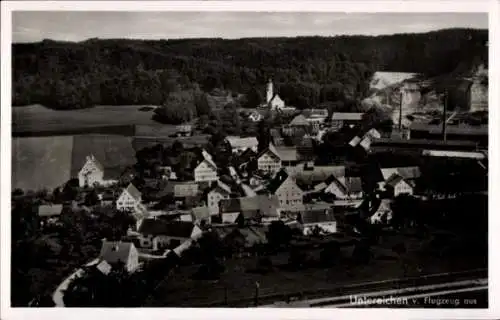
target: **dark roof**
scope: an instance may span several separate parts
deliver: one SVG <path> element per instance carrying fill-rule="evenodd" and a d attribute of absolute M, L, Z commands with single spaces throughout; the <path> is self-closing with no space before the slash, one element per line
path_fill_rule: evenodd
<path fill-rule="evenodd" d="M 107 262 L 111 264 L 119 262 L 127 263 L 130 253 L 136 249 L 132 242 L 114 242 L 104 241 L 101 248 L 100 254 L 99 256 Z"/>
<path fill-rule="evenodd" d="M 302 224 L 308 224 L 326 222 L 331 222 L 335 221 L 335 218 L 333 213 L 331 209 L 316 209 L 312 210 L 307 210 L 299 213 L 298 221 L 300 219 Z"/>
<path fill-rule="evenodd" d="M 40 205 L 38 208 L 38 215 L 41 217 L 48 217 L 57 216 L 61 215 L 63 207 L 63 205 L 61 204 L 52 204 L 50 205 Z"/>
<path fill-rule="evenodd" d="M 387 179 L 386 184 L 392 187 L 396 186 L 400 181 L 404 180 L 405 179 L 401 176 L 397 174 L 393 174 Z"/>
<path fill-rule="evenodd" d="M 125 190 L 135 199 L 138 200 L 142 197 L 140 196 L 142 196 L 140 191 L 139 191 L 131 182 Z"/>
<path fill-rule="evenodd" d="M 228 199 L 221 199 L 219 205 L 222 213 L 228 213 L 241 212 L 245 219 L 250 219 L 258 217 L 256 216 L 267 217 L 273 217 L 278 215 L 279 201 L 276 196 L 257 195 L 252 197 L 247 197 Z"/>
<path fill-rule="evenodd" d="M 140 233 L 146 235 L 164 235 L 173 237 L 184 238 L 190 238 L 194 227 L 193 223 L 185 221 L 166 221 L 162 219 L 145 219 L 141 224 L 139 230 Z"/>
<path fill-rule="evenodd" d="M 289 176 L 285 169 L 281 169 L 270 182 L 267 187 L 268 191 L 271 193 L 273 193 L 277 191 L 278 189 L 282 184 Z"/>

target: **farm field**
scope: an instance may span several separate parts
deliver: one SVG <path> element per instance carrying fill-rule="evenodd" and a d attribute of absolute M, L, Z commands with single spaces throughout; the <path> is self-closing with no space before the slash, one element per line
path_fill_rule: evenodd
<path fill-rule="evenodd" d="M 124 127 L 135 125 L 150 125 L 157 126 L 160 124 L 152 119 L 153 111 L 140 111 L 145 106 L 97 106 L 93 108 L 73 110 L 53 110 L 40 105 L 30 105 L 32 106 L 12 107 L 12 130 L 14 134 L 26 132 L 61 132 L 82 129 L 88 130 L 97 127 L 123 126 Z M 133 133 L 124 135 L 135 135 Z"/>
<path fill-rule="evenodd" d="M 85 162 L 86 156 L 92 154 L 101 162 L 105 169 L 105 177 L 117 177 L 123 169 L 135 163 L 135 150 L 133 149 L 132 138 L 116 135 L 70 135 L 68 136 L 33 137 L 15 137 L 12 141 L 12 187 L 27 190 L 52 189 L 61 186 L 71 178 L 76 176 Z"/>
<path fill-rule="evenodd" d="M 282 268 L 288 262 L 288 253 L 280 253 L 270 257 L 274 266 L 274 270 L 266 274 L 250 273 L 245 270 L 255 267 L 257 258 L 253 257 L 227 260 L 224 262 L 225 270 L 221 275 L 220 279 L 215 281 L 192 279 L 192 275 L 196 272 L 198 266 L 183 267 L 175 270 L 170 276 L 162 282 L 145 304 L 149 307 L 175 306 L 180 307 L 200 307 L 223 303 L 226 295 L 229 303 L 244 299 L 251 302 L 255 294 L 255 282 L 260 283 L 259 296 L 263 297 L 267 295 L 284 295 L 306 291 L 322 290 L 335 288 L 343 285 L 373 281 L 378 281 L 445 272 L 459 271 L 486 267 L 486 262 L 475 259 L 445 259 L 429 256 L 422 258 L 419 254 L 422 241 L 413 237 L 405 236 L 403 240 L 409 251 L 403 256 L 410 262 L 409 267 L 405 272 L 401 261 L 390 248 L 396 243 L 402 241 L 402 235 L 386 236 L 380 245 L 373 247 L 374 258 L 367 266 L 349 262 L 353 247 L 342 248 L 342 257 L 338 264 L 330 268 L 320 267 L 311 267 L 303 270 L 293 271 Z M 307 252 L 316 260 L 319 255 L 319 249 L 313 249 Z"/>

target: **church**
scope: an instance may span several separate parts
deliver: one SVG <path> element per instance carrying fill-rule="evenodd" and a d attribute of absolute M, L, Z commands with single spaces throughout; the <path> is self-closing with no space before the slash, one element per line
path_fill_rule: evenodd
<path fill-rule="evenodd" d="M 267 85 L 266 96 L 266 103 L 263 104 L 262 107 L 266 107 L 270 109 L 271 110 L 281 110 L 285 108 L 285 102 L 281 99 L 277 93 L 274 93 L 273 84 L 272 80 L 270 78 L 269 81 Z"/>

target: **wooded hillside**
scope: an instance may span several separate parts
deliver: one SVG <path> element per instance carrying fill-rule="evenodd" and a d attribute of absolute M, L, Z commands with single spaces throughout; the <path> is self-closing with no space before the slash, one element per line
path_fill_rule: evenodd
<path fill-rule="evenodd" d="M 62 109 L 82 108 L 97 105 L 163 104 L 171 92 L 201 88 L 204 92 L 220 87 L 238 93 L 252 92 L 252 105 L 262 97 L 268 77 L 272 77 L 281 96 L 287 104 L 300 108 L 310 107 L 327 101 L 348 104 L 365 96 L 373 72 L 377 70 L 388 71 L 414 72 L 432 76 L 454 72 L 464 72 L 479 62 L 487 64 L 487 30 L 451 29 L 419 34 L 404 34 L 376 37 L 360 36 L 276 38 L 258 38 L 233 40 L 213 39 L 161 40 L 106 40 L 92 39 L 77 43 L 46 40 L 38 43 L 13 44 L 13 105 L 25 105 L 39 103 L 51 108 Z"/>

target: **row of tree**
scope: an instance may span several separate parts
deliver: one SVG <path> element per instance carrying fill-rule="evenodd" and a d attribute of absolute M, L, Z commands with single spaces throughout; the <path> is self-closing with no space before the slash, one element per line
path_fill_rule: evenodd
<path fill-rule="evenodd" d="M 464 70 L 477 58 L 487 63 L 487 30 L 452 29 L 422 34 L 407 34 L 374 37 L 362 36 L 314 37 L 225 40 L 219 39 L 167 40 L 153 41 L 131 40 L 91 40 L 77 43 L 59 42 L 47 40 L 39 43 L 13 44 L 13 105 L 41 103 L 49 107 L 61 109 L 81 108 L 97 104 L 114 105 L 139 104 L 163 104 L 171 93 L 198 85 L 207 93 L 215 88 L 225 88 L 234 92 L 248 93 L 252 90 L 264 92 L 267 79 L 272 76 L 283 99 L 291 105 L 301 108 L 326 101 L 336 101 L 345 98 L 354 99 L 365 96 L 373 72 L 377 70 L 416 72 L 432 75 L 449 73 L 459 68 Z M 252 100 L 248 105 L 255 106 L 256 100 Z"/>

